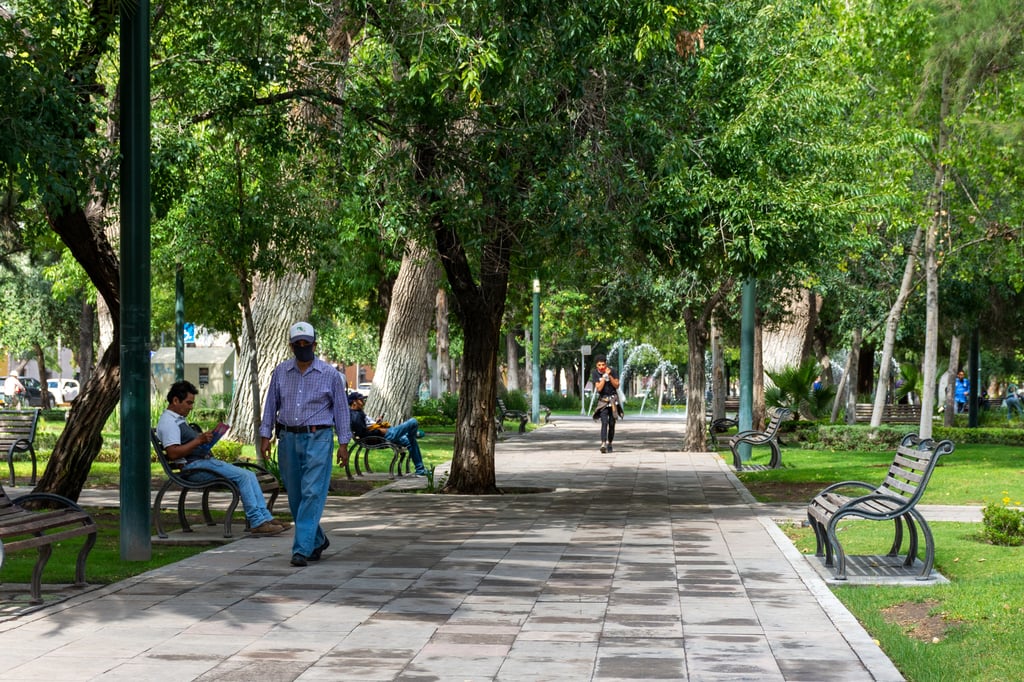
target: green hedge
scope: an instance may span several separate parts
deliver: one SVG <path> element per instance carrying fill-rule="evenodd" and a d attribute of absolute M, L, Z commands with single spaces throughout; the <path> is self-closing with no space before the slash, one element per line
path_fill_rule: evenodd
<path fill-rule="evenodd" d="M 784 432 L 794 434 L 791 438 L 784 435 L 783 439 L 787 444 L 806 447 L 810 449 L 882 451 L 894 449 L 906 434 L 919 432 L 917 424 L 884 424 L 875 430 L 864 424 L 846 425 L 822 423 L 795 422 L 785 426 Z M 1024 429 L 1008 427 L 981 427 L 975 428 L 934 426 L 932 436 L 936 440 L 948 439 L 957 444 L 1024 445 Z"/>

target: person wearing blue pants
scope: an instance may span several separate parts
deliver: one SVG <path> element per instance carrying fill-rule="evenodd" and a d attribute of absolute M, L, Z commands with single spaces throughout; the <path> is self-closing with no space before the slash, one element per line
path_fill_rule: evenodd
<path fill-rule="evenodd" d="M 211 449 L 214 433 L 197 431 L 186 420 L 194 406 L 198 389 L 187 380 L 173 383 L 167 395 L 168 407 L 159 418 L 156 429 L 158 437 L 170 461 L 183 461 L 183 471 L 193 471 L 208 470 L 233 482 L 237 486 L 251 535 L 256 536 L 276 535 L 292 526 L 287 522 L 275 520 L 268 509 L 258 480 L 252 471 L 214 458 Z"/>
<path fill-rule="evenodd" d="M 348 397 L 352 431 L 358 438 L 363 438 L 369 435 L 379 436 L 390 442 L 401 444 L 407 448 L 415 468 L 416 476 L 427 476 L 427 471 L 423 462 L 421 450 L 418 443 L 419 427 L 418 421 L 414 418 L 405 421 L 400 424 L 392 426 L 380 421 L 372 422 L 366 415 L 364 411 L 366 396 L 358 392 L 351 392 Z"/>
<path fill-rule="evenodd" d="M 1018 418 L 1024 419 L 1024 407 L 1021 402 L 1016 384 L 1010 384 L 1007 389 L 1007 395 L 1004 401 L 1007 411 L 1007 416 L 1008 422 L 1011 421 L 1011 417 L 1015 412 Z"/>
<path fill-rule="evenodd" d="M 332 470 L 331 455 L 335 434 L 338 442 L 337 463 L 345 467 L 349 458 L 347 446 L 352 437 L 344 377 L 334 367 L 315 356 L 316 336 L 313 328 L 308 322 L 298 322 L 289 329 L 289 343 L 294 357 L 279 364 L 273 371 L 267 393 L 260 430 L 262 454 L 266 457 L 270 450 L 273 436 L 278 439 L 278 463 L 295 525 L 291 564 L 297 567 L 307 566 L 309 561 L 318 561 L 330 543 L 320 524 L 330 486 Z"/>

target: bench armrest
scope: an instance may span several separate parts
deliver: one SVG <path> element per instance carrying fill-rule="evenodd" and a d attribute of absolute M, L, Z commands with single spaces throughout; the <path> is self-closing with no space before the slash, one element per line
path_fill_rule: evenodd
<path fill-rule="evenodd" d="M 820 491 L 817 495 L 828 493 L 844 487 L 857 487 L 866 489 L 871 491 L 875 490 L 877 486 L 875 485 L 860 481 L 851 480 L 847 481 L 844 481 L 832 484 Z"/>
<path fill-rule="evenodd" d="M 11 500 L 14 505 L 21 506 L 26 502 L 41 502 L 45 501 L 59 504 L 67 508 L 83 513 L 87 513 L 84 509 L 71 499 L 54 493 L 36 492 L 32 492 L 18 497 Z"/>

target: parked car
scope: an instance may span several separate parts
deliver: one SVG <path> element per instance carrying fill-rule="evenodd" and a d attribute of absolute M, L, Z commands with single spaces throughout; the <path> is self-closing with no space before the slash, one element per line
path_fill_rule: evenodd
<path fill-rule="evenodd" d="M 42 406 L 41 385 L 38 379 L 30 377 L 21 377 L 20 380 L 25 389 L 28 396 L 28 407 L 38 407 Z M 46 408 L 51 409 L 56 405 L 56 400 L 54 396 L 50 394 Z"/>
<path fill-rule="evenodd" d="M 369 397 L 372 386 L 372 382 L 362 382 L 357 384 L 357 391 L 368 397 Z"/>
<path fill-rule="evenodd" d="M 57 379 L 48 379 L 47 384 L 48 390 L 51 395 L 57 404 L 67 404 L 73 401 L 78 396 L 80 389 L 79 381 L 72 379 L 59 378 Z"/>

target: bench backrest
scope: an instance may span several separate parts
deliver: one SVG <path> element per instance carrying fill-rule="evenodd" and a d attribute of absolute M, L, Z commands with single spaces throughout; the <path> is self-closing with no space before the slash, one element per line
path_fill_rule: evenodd
<path fill-rule="evenodd" d="M 937 441 L 919 438 L 916 434 L 909 434 L 903 438 L 898 448 L 885 479 L 875 492 L 907 499 L 906 507 L 916 504 L 924 492 L 931 475 L 940 457 L 953 452 L 955 446 L 950 440 Z"/>
<path fill-rule="evenodd" d="M 157 434 L 156 428 L 151 428 L 151 439 L 157 458 L 168 477 L 172 479 L 177 479 L 183 465 L 169 459 L 165 449 Z"/>
<path fill-rule="evenodd" d="M 31 443 L 34 439 L 40 412 L 39 408 L 29 410 L 0 410 L 0 448 L 6 450 L 22 441 L 26 441 L 18 449 L 27 449 L 27 444 Z"/>
<path fill-rule="evenodd" d="M 792 413 L 788 408 L 775 407 L 768 410 L 769 421 L 764 432 L 768 437 L 774 437 L 778 431 L 782 423 L 786 421 L 791 417 Z"/>

